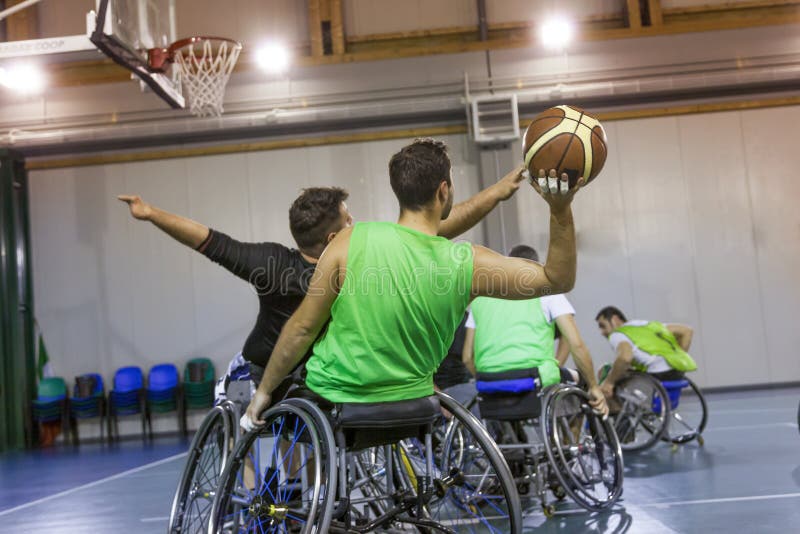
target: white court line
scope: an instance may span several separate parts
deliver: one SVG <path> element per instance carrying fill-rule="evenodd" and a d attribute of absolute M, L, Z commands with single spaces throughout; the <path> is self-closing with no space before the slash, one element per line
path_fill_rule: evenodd
<path fill-rule="evenodd" d="M 165 516 L 163 517 L 159 517 L 141 518 L 140 521 L 145 523 L 150 522 L 160 522 L 167 521 L 171 518 L 169 516 Z"/>
<path fill-rule="evenodd" d="M 656 507 L 657 508 L 675 506 L 703 504 L 708 504 L 734 502 L 754 501 L 775 499 L 796 498 L 800 498 L 800 493 L 791 493 L 787 494 L 780 494 L 753 496 L 694 500 L 650 503 L 631 505 L 631 508 Z"/>
<path fill-rule="evenodd" d="M 702 432 L 716 431 L 739 430 L 744 430 L 758 428 L 785 427 L 794 428 L 798 425 L 795 423 L 779 422 L 781 423 L 754 424 L 756 425 L 729 426 L 727 427 L 711 427 L 707 428 Z"/>
<path fill-rule="evenodd" d="M 188 454 L 187 451 L 147 464 L 92 482 L 79 486 L 14 507 L 6 510 L 0 511 L 0 516 L 6 515 L 22 509 L 55 499 L 86 489 L 132 474 L 163 464 L 184 456 Z"/>

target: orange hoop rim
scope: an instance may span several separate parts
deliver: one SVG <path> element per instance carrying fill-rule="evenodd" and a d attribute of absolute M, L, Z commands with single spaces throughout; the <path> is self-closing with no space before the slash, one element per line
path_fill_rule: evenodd
<path fill-rule="evenodd" d="M 173 63 L 175 54 L 182 49 L 204 41 L 209 41 L 221 43 L 226 42 L 232 44 L 238 49 L 242 48 L 242 43 L 234 39 L 215 36 L 193 36 L 176 41 L 166 48 L 156 48 L 148 50 L 148 62 L 151 71 L 160 72 L 164 72 L 168 63 Z"/>

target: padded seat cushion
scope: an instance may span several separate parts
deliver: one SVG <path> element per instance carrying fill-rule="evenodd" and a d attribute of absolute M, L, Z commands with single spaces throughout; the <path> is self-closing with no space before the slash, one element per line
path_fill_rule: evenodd
<path fill-rule="evenodd" d="M 356 429 L 371 429 L 392 428 L 400 426 L 410 426 L 430 424 L 441 414 L 439 400 L 435 395 L 411 400 L 375 403 L 347 403 L 339 404 L 337 422 L 341 428 Z"/>

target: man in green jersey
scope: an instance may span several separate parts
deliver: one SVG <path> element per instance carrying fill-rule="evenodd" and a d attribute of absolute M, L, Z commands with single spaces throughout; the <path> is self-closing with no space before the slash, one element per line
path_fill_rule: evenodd
<path fill-rule="evenodd" d="M 664 324 L 654 321 L 628 320 L 622 311 L 612 306 L 607 306 L 598 312 L 596 319 L 601 334 L 609 340 L 616 354 L 616 358 L 610 369 L 606 368 L 607 375 L 602 382 L 600 387 L 607 399 L 613 398 L 615 384 L 622 378 L 631 367 L 650 374 L 661 380 L 680 380 L 684 373 L 698 368 L 688 353 L 693 335 L 693 329 L 689 326 L 677 324 Z"/>
<path fill-rule="evenodd" d="M 542 169 L 533 185 L 550 206 L 550 246 L 546 265 L 519 258 L 508 258 L 482 247 L 452 242 L 437 235 L 441 222 L 450 213 L 454 189 L 450 161 L 443 143 L 428 139 L 415 141 L 393 156 L 389 164 L 390 183 L 401 207 L 398 223 L 366 222 L 340 231 L 321 256 L 304 301 L 283 328 L 258 389 L 243 419 L 243 427 L 261 424 L 260 414 L 270 403 L 271 393 L 303 356 L 327 323 L 327 328 L 315 345 L 307 365 L 306 388 L 331 403 L 392 401 L 418 398 L 434 394 L 433 374 L 444 357 L 469 302 L 478 295 L 521 300 L 570 290 L 574 284 L 576 265 L 575 232 L 570 204 L 583 179 L 570 191 L 565 173 L 560 180 L 552 169 L 547 177 Z M 524 173 L 521 165 L 516 172 Z"/>
<path fill-rule="evenodd" d="M 561 382 L 578 382 L 581 376 L 591 396 L 590 403 L 595 411 L 604 416 L 609 412 L 604 397 L 597 384 L 590 354 L 581 337 L 574 319 L 575 310 L 563 294 L 552 294 L 533 299 L 512 301 L 495 298 L 478 297 L 471 303 L 463 352 L 464 363 L 476 377 L 480 373 L 498 373 L 536 368 L 543 388 Z M 580 377 L 574 371 L 561 367 L 555 353 L 555 337 L 556 327 L 561 334 L 566 347 L 572 352 Z M 538 261 L 538 253 L 531 246 L 517 245 L 510 250 L 509 256 Z"/>

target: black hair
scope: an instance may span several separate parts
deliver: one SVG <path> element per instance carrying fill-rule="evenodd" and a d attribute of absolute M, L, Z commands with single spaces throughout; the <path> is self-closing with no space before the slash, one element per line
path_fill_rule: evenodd
<path fill-rule="evenodd" d="M 315 187 L 302 190 L 301 194 L 293 203 L 289 211 L 290 230 L 299 248 L 307 250 L 320 245 L 327 245 L 326 239 L 329 233 L 341 229 L 335 226 L 340 216 L 340 205 L 348 198 L 349 194 L 346 190 L 336 187 Z"/>
<path fill-rule="evenodd" d="M 595 320 L 599 320 L 601 317 L 609 321 L 615 316 L 619 317 L 623 322 L 627 322 L 627 319 L 623 312 L 617 308 L 613 306 L 606 306 L 598 312 Z"/>
<path fill-rule="evenodd" d="M 510 257 L 516 257 L 523 258 L 538 262 L 539 261 L 539 257 L 537 252 L 534 248 L 524 244 L 520 244 L 513 247 L 510 251 L 508 255 Z"/>
<path fill-rule="evenodd" d="M 401 209 L 413 211 L 418 211 L 425 206 L 430 204 L 442 182 L 451 185 L 450 173 L 451 163 L 445 143 L 432 139 L 416 139 L 416 140 L 393 155 L 389 163 L 389 173 L 391 186 L 399 202 Z"/>

